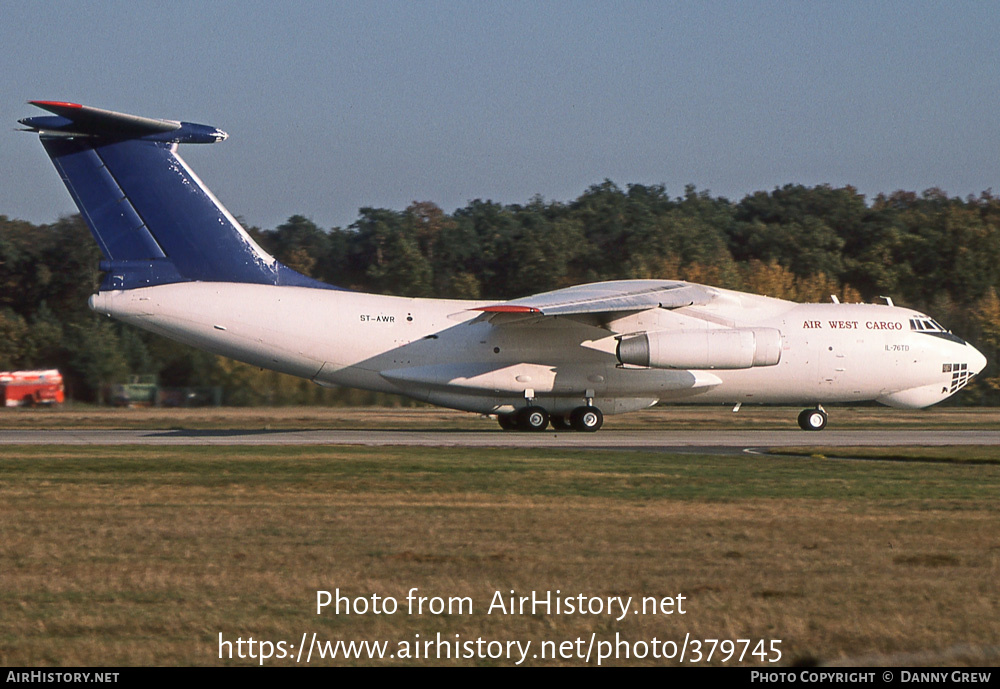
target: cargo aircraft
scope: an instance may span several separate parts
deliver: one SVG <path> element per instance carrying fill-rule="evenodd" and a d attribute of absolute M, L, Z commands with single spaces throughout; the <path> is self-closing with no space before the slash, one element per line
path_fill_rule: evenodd
<path fill-rule="evenodd" d="M 360 293 L 314 280 L 283 265 L 257 245 L 176 152 L 179 144 L 215 143 L 228 136 L 213 126 L 135 116 L 66 102 L 31 101 L 51 114 L 19 120 L 39 137 L 101 249 L 103 281 L 88 303 L 95 311 L 207 351 L 330 386 L 344 386 L 403 395 L 440 406 L 497 416 L 503 429 L 597 431 L 606 415 L 640 410 L 658 402 L 807 405 L 797 419 L 804 430 L 821 430 L 828 422 L 822 403 L 854 403 L 873 400 L 893 407 L 920 408 L 940 402 L 964 387 L 987 363 L 980 352 L 924 314 L 891 304 L 798 303 L 675 280 L 625 280 L 587 284 L 500 302 L 411 298 Z"/>

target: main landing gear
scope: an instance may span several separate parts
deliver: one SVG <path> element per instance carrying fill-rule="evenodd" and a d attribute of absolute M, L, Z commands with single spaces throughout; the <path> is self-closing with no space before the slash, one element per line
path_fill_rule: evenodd
<path fill-rule="evenodd" d="M 521 409 L 514 413 L 498 415 L 498 422 L 502 429 L 507 430 L 534 431 L 544 431 L 550 422 L 555 430 L 572 430 L 584 432 L 595 432 L 603 426 L 603 414 L 597 407 L 590 405 L 578 407 L 567 416 L 561 415 L 550 415 L 544 408 L 532 405 Z"/>
<path fill-rule="evenodd" d="M 801 412 L 798 417 L 798 425 L 804 430 L 817 431 L 822 430 L 827 426 L 828 415 L 822 407 L 818 405 L 813 409 L 806 409 Z"/>

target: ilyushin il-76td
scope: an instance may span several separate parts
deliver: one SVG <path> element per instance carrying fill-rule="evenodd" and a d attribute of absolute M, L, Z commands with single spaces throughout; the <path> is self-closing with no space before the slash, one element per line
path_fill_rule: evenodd
<path fill-rule="evenodd" d="M 176 152 L 179 144 L 220 142 L 228 135 L 212 126 L 136 116 L 64 102 L 32 101 L 50 114 L 20 120 L 39 137 L 101 249 L 103 279 L 89 303 L 94 311 L 210 352 L 328 385 L 395 393 L 440 406 L 495 416 L 503 429 L 597 431 L 606 415 L 640 410 L 658 402 L 807 405 L 797 419 L 802 429 L 819 430 L 827 425 L 823 403 L 854 403 L 873 400 L 893 407 L 922 408 L 954 395 L 987 364 L 983 354 L 926 315 L 894 304 L 798 303 L 675 280 L 625 280 L 587 284 L 500 302 L 412 298 L 360 293 L 314 280 L 278 262 L 257 245 Z"/>

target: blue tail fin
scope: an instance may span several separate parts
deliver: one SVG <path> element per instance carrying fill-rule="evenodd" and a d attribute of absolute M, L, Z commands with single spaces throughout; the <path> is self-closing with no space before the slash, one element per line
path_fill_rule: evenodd
<path fill-rule="evenodd" d="M 234 282 L 338 289 L 289 269 L 260 248 L 175 152 L 179 143 L 210 143 L 226 139 L 226 133 L 206 125 L 145 118 L 67 103 L 31 101 L 56 115 L 22 119 L 21 123 L 40 134 L 41 141 L 99 245 L 105 259 L 100 266 L 107 274 L 100 289 L 126 289 L 186 281 Z"/>

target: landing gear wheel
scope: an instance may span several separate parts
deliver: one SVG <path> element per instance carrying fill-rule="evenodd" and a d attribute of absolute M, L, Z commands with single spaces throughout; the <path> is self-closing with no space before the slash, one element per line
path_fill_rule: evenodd
<path fill-rule="evenodd" d="M 564 415 L 550 415 L 550 423 L 555 430 L 572 430 L 573 427 Z"/>
<path fill-rule="evenodd" d="M 798 417 L 798 424 L 803 430 L 816 431 L 822 430 L 826 427 L 828 418 L 827 414 L 822 409 L 806 409 L 801 412 Z"/>
<path fill-rule="evenodd" d="M 585 406 L 574 409 L 570 416 L 570 421 L 573 428 L 578 431 L 587 432 L 594 432 L 600 429 L 603 424 L 603 414 L 597 407 L 591 406 Z"/>
<path fill-rule="evenodd" d="M 498 414 L 497 417 L 500 426 L 503 430 L 508 431 L 517 429 L 517 425 L 515 417 L 515 414 Z"/>
<path fill-rule="evenodd" d="M 549 414 L 544 408 L 536 406 L 529 406 L 516 413 L 517 426 L 519 430 L 530 431 L 541 431 L 545 430 L 549 422 Z"/>

